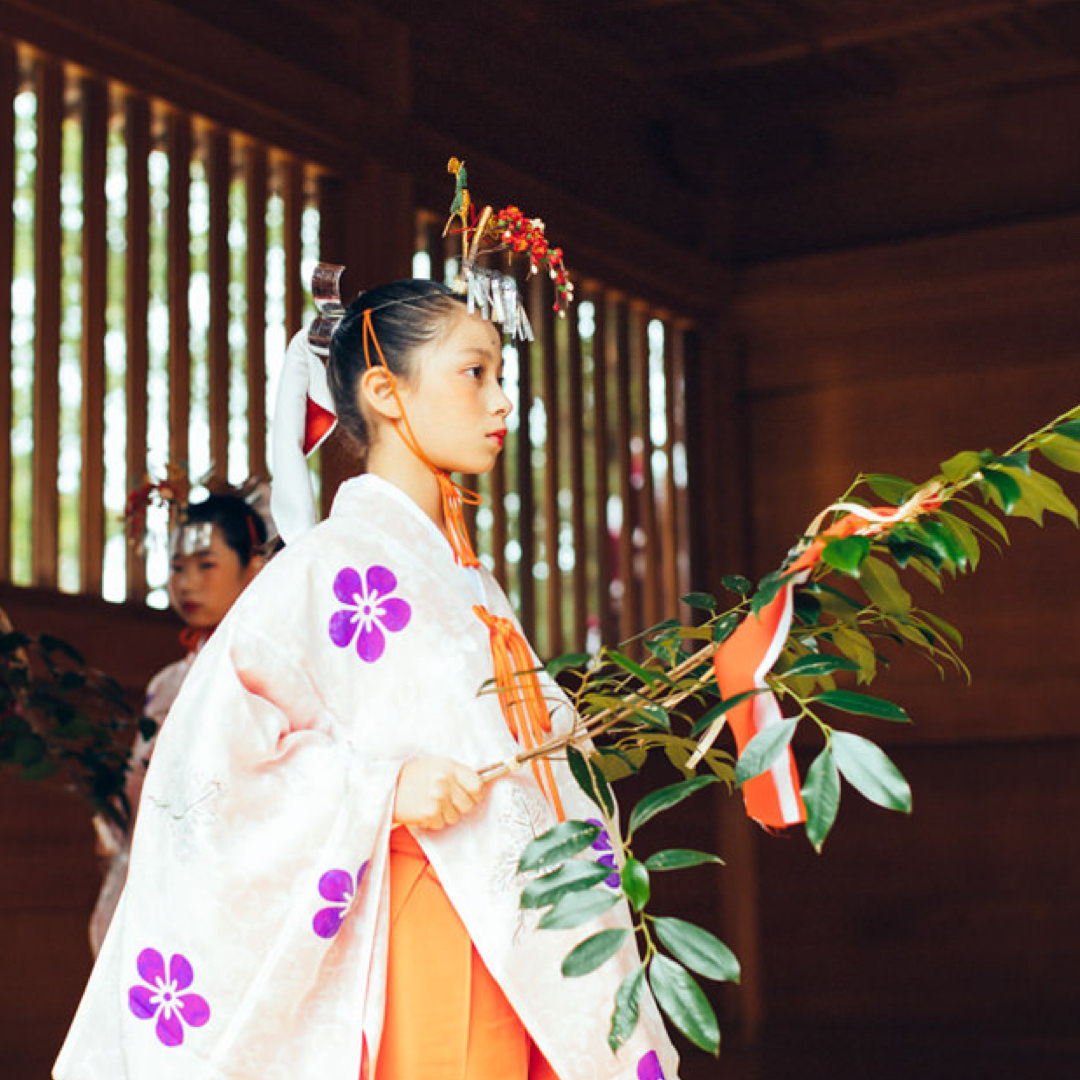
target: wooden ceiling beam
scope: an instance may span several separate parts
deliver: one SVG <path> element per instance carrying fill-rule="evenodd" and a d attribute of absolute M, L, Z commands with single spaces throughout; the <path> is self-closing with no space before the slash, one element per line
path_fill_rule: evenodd
<path fill-rule="evenodd" d="M 989 0 L 983 3 L 962 8 L 946 10 L 823 34 L 813 39 L 805 38 L 785 41 L 763 48 L 735 52 L 696 63 L 685 58 L 663 65 L 659 73 L 665 77 L 723 73 L 766 67 L 819 57 L 876 44 L 888 44 L 942 30 L 974 28 L 991 21 L 999 23 L 1006 18 L 1022 18 L 1027 27 L 1041 10 L 1060 5 L 1076 4 L 1077 0 Z"/>

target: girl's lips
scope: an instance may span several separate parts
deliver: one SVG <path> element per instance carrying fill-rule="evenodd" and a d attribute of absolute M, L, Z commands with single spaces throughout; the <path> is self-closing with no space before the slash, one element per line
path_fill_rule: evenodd
<path fill-rule="evenodd" d="M 497 441 L 500 448 L 504 445 L 507 433 L 506 429 L 491 433 L 488 437 Z"/>
<path fill-rule="evenodd" d="M 198 610 L 201 606 L 199 603 L 191 601 L 186 601 L 181 603 L 181 610 L 186 614 L 190 614 Z"/>

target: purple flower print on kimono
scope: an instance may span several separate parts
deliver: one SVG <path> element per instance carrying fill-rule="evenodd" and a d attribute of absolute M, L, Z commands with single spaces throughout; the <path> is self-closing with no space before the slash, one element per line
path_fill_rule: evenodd
<path fill-rule="evenodd" d="M 592 849 L 600 853 L 595 861 L 600 865 L 608 866 L 613 872 L 604 879 L 605 884 L 612 888 L 618 887 L 620 878 L 609 833 L 600 820 L 593 818 L 587 819 L 587 823 L 597 826 L 600 831 L 598 835 L 591 844 Z"/>
<path fill-rule="evenodd" d="M 385 632 L 399 632 L 407 625 L 411 617 L 411 606 L 404 600 L 390 595 L 397 587 L 397 577 L 386 567 L 373 564 L 362 577 L 358 570 L 348 567 L 341 569 L 334 579 L 333 588 L 334 596 L 346 607 L 332 614 L 329 626 L 329 634 L 333 643 L 340 648 L 348 647 L 355 640 L 357 653 L 364 662 L 375 663 L 382 655 L 385 648 Z"/>
<path fill-rule="evenodd" d="M 171 957 L 167 975 L 162 954 L 150 947 L 140 953 L 137 959 L 137 970 L 145 985 L 137 984 L 129 989 L 129 1008 L 138 1019 L 156 1019 L 155 1032 L 159 1041 L 168 1047 L 180 1046 L 184 1039 L 184 1025 L 201 1028 L 210 1018 L 210 1009 L 206 1000 L 196 993 L 182 993 L 192 985 L 194 977 L 192 965 L 182 954 L 175 954 Z"/>
<path fill-rule="evenodd" d="M 656 1051 L 648 1051 L 639 1061 L 637 1067 L 637 1074 L 638 1080 L 666 1080 Z"/>
<path fill-rule="evenodd" d="M 366 860 L 358 872 L 354 885 L 353 878 L 348 871 L 340 869 L 332 869 L 323 874 L 319 881 L 318 890 L 323 899 L 331 902 L 331 906 L 325 907 L 318 911 L 313 920 L 313 929 L 318 936 L 327 939 L 333 938 L 338 932 L 355 895 L 359 890 L 369 864 Z"/>

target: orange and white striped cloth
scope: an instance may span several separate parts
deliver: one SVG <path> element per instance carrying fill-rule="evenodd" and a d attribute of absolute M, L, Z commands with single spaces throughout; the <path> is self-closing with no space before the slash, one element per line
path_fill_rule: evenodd
<path fill-rule="evenodd" d="M 716 738 L 725 721 L 731 725 L 739 755 L 756 735 L 784 719 L 779 704 L 765 681 L 784 648 L 792 620 L 794 589 L 808 578 L 829 541 L 855 535 L 874 535 L 893 525 L 937 508 L 940 504 L 936 487 L 922 489 L 900 507 L 868 508 L 848 503 L 836 503 L 817 517 L 807 533 L 815 537 L 788 569 L 788 578 L 776 596 L 755 615 L 750 612 L 714 654 L 713 663 L 720 694 L 725 699 L 754 690 L 762 691 L 732 708 L 711 727 L 702 738 L 696 756 L 703 754 Z M 794 755 L 789 745 L 768 770 L 742 784 L 747 815 L 767 828 L 784 828 L 807 820 Z M 834 510 L 847 510 L 846 515 L 819 534 L 820 522 Z"/>

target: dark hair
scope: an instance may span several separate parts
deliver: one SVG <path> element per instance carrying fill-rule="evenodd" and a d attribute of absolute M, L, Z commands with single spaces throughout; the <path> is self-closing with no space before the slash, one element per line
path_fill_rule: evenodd
<path fill-rule="evenodd" d="M 218 528 L 229 547 L 236 553 L 243 568 L 247 567 L 254 556 L 262 554 L 268 535 L 266 525 L 261 516 L 241 496 L 229 494 L 211 494 L 199 502 L 188 504 L 183 514 L 183 524 L 210 524 Z"/>
<path fill-rule="evenodd" d="M 447 318 L 464 303 L 463 298 L 444 285 L 425 279 L 408 279 L 387 284 L 361 294 L 351 303 L 331 339 L 328 367 L 328 381 L 341 429 L 365 450 L 368 445 L 367 424 L 360 410 L 358 389 L 360 381 L 367 369 L 364 351 L 364 312 L 370 311 L 372 324 L 388 370 L 405 380 L 411 376 L 411 358 L 414 351 L 437 338 Z M 369 342 L 369 356 L 373 364 L 381 363 L 373 342 Z"/>

